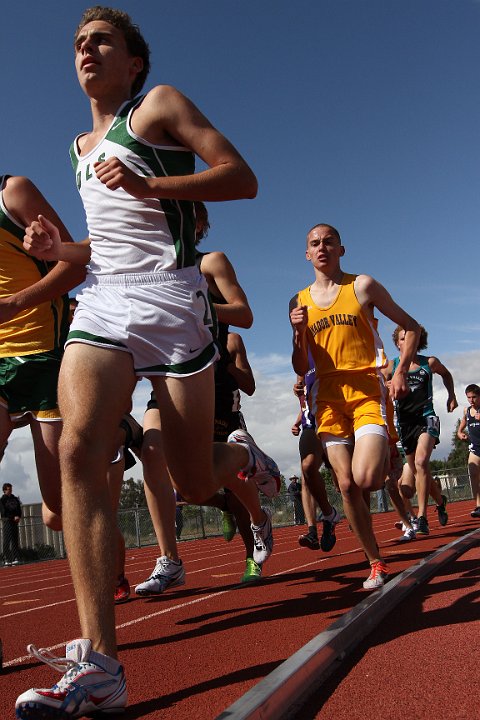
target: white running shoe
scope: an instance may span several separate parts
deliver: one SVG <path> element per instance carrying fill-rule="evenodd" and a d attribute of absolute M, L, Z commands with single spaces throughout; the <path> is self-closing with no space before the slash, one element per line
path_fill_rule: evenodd
<path fill-rule="evenodd" d="M 405 529 L 403 536 L 400 537 L 398 542 L 402 543 L 409 542 L 416 539 L 416 532 L 414 528 L 408 528 L 404 525 Z"/>
<path fill-rule="evenodd" d="M 384 584 L 388 576 L 389 571 L 387 565 L 383 561 L 379 560 L 371 563 L 371 569 L 370 574 L 366 581 L 363 582 L 364 589 L 369 590 L 375 590 L 381 588 Z"/>
<path fill-rule="evenodd" d="M 144 582 L 135 587 L 135 593 L 142 596 L 159 595 L 169 588 L 185 584 L 185 572 L 183 564 L 181 560 L 177 562 L 165 556 L 157 558 L 155 567 L 149 578 Z"/>
<path fill-rule="evenodd" d="M 272 525 L 271 518 L 272 514 L 269 508 L 262 508 L 266 515 L 264 523 L 260 526 L 251 525 L 254 541 L 253 559 L 260 566 L 265 562 L 272 553 L 274 540 L 273 539 Z"/>
<path fill-rule="evenodd" d="M 240 444 L 247 448 L 252 459 L 252 467 L 247 471 L 242 471 L 237 475 L 242 479 L 253 477 L 259 490 L 268 497 L 274 497 L 279 494 L 281 483 L 279 469 L 275 461 L 263 452 L 256 444 L 252 437 L 245 431 L 240 429 L 232 432 L 228 437 L 227 442 Z"/>
<path fill-rule="evenodd" d="M 125 709 L 127 698 L 126 682 L 123 667 L 117 660 L 92 650 L 90 639 L 78 639 L 69 643 L 66 648 L 66 657 L 58 658 L 45 649 L 38 649 L 32 645 L 27 646 L 28 652 L 37 659 L 47 664 L 56 670 L 64 673 L 62 677 L 52 688 L 38 689 L 30 689 L 18 697 L 16 704 L 16 717 L 25 720 L 40 718 L 44 720 L 67 720 L 71 718 L 79 718 L 92 713 L 103 712 L 109 713 L 121 712 Z"/>

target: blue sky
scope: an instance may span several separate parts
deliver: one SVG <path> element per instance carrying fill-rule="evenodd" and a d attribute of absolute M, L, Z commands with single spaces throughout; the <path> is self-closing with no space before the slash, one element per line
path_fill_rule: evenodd
<path fill-rule="evenodd" d="M 326 221 L 340 229 L 346 249 L 344 270 L 372 274 L 389 289 L 395 299 L 429 330 L 429 353 L 439 356 L 453 372 L 461 407 L 465 384 L 480 381 L 478 350 L 480 289 L 477 282 L 479 210 L 480 44 L 480 3 L 473 0 L 272 0 L 235 2 L 228 0 L 177 0 L 173 3 L 144 0 L 118 3 L 140 26 L 152 49 L 152 70 L 146 89 L 160 83 L 173 84 L 193 100 L 209 118 L 239 149 L 259 177 L 259 192 L 256 200 L 210 205 L 211 230 L 201 249 L 223 249 L 233 262 L 256 316 L 253 328 L 242 333 L 257 377 L 257 394 L 243 403 L 248 426 L 260 443 L 274 455 L 285 475 L 298 470 L 297 442 L 288 433 L 297 409 L 291 392 L 289 298 L 312 280 L 311 268 L 304 258 L 305 233 L 315 222 Z M 86 2 L 2 2 L 2 172 L 27 175 L 38 185 L 78 240 L 87 233 L 67 150 L 75 134 L 90 127 L 89 104 L 76 82 L 71 39 Z M 15 432 L 1 472 L 17 485 L 24 501 L 38 497 L 28 434 Z M 446 417 L 441 383 L 436 386 L 437 409 L 444 429 L 436 457 L 447 455 L 455 417 Z M 393 355 L 391 321 L 379 320 L 388 355 Z M 137 390 L 134 411 L 140 420 L 148 387 Z"/>

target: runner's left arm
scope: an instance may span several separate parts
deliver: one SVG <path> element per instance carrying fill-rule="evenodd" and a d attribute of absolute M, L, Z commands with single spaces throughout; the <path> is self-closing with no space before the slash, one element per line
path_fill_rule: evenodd
<path fill-rule="evenodd" d="M 452 412 L 459 406 L 455 394 L 453 377 L 449 370 L 440 362 L 438 358 L 431 356 L 428 361 L 431 372 L 441 376 L 448 394 L 447 401 L 447 411 Z"/>
<path fill-rule="evenodd" d="M 189 149 L 205 162 L 207 169 L 197 173 L 182 176 L 144 177 L 136 174 L 114 156 L 93 165 L 100 181 L 113 191 L 121 187 L 136 198 L 164 198 L 182 200 L 221 201 L 254 198 L 257 193 L 257 180 L 249 166 L 230 142 L 217 130 L 191 101 L 176 89 L 167 85 L 159 85 L 149 92 L 133 116 L 132 123 L 134 131 L 147 140 L 156 144 L 167 135 L 179 144 Z"/>

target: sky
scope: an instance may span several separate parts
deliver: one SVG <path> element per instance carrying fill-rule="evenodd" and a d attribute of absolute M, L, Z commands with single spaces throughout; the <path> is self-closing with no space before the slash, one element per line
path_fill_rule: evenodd
<path fill-rule="evenodd" d="M 425 326 L 429 334 L 428 353 L 437 356 L 452 372 L 460 408 L 448 417 L 443 382 L 435 382 L 434 402 L 442 424 L 441 443 L 432 456 L 442 460 L 449 452 L 453 429 L 465 404 L 464 387 L 479 381 L 480 284 L 475 280 L 478 261 L 480 83 L 480 2 L 476 0 L 264 0 L 178 0 L 174 3 L 144 0 L 118 3 L 139 25 L 152 50 L 152 69 L 144 89 L 163 83 L 174 85 L 196 103 L 211 122 L 233 142 L 258 176 L 259 190 L 256 200 L 210 204 L 211 231 L 201 250 L 224 250 L 233 264 L 254 312 L 254 326 L 242 333 L 256 378 L 257 392 L 242 403 L 248 427 L 260 445 L 275 458 L 285 476 L 299 472 L 298 442 L 289 432 L 298 410 L 292 391 L 291 340 L 287 303 L 296 291 L 313 282 L 312 268 L 305 258 L 305 235 L 319 221 L 337 226 L 347 251 L 341 263 L 344 271 L 370 274 L 387 287 L 396 301 Z M 0 1 L 3 110 L 0 121 L 2 136 L 2 173 L 30 176 L 58 212 L 76 240 L 86 236 L 85 218 L 68 157 L 68 148 L 75 135 L 90 128 L 90 105 L 77 84 L 73 63 L 73 33 L 87 4 L 76 0 Z M 31 440 L 27 428 L 13 431 L 0 473 L 25 503 L 39 500 Z M 134 393 L 134 415 L 141 420 L 150 387 L 144 381 Z M 390 358 L 396 354 L 391 339 L 394 323 L 380 317 L 379 330 Z M 141 478 L 139 464 L 131 472 Z"/>

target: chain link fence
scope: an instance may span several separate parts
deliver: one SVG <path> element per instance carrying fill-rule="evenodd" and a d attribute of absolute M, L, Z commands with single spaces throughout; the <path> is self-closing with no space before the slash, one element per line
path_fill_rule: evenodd
<path fill-rule="evenodd" d="M 52 531 L 43 524 L 40 504 L 22 506 L 23 516 L 18 524 L 18 545 L 12 537 L 11 528 L 9 519 L 1 518 L 0 527 L 0 565 L 14 565 L 67 557 L 61 532 Z M 181 515 L 177 514 L 177 536 L 180 542 L 222 535 L 222 515 L 218 508 L 189 505 L 183 505 Z M 127 548 L 141 547 L 157 544 L 153 526 L 148 509 L 144 507 L 136 507 L 118 512 L 118 525 L 125 539 Z M 449 502 L 473 498 L 467 468 L 453 468 L 436 475 Z M 262 498 L 262 504 L 272 509 L 272 519 L 274 527 L 294 525 L 294 508 L 291 497 L 285 492 L 272 499 Z M 332 487 L 327 487 L 330 502 L 340 510 L 341 502 L 339 494 Z M 372 494 L 372 512 L 378 511 L 373 492 Z"/>
<path fill-rule="evenodd" d="M 14 565 L 65 557 L 63 533 L 54 531 L 46 527 L 42 521 L 41 504 L 22 506 L 22 517 L 18 525 L 8 518 L 1 518 L 0 527 L 0 564 L 7 565 Z"/>

